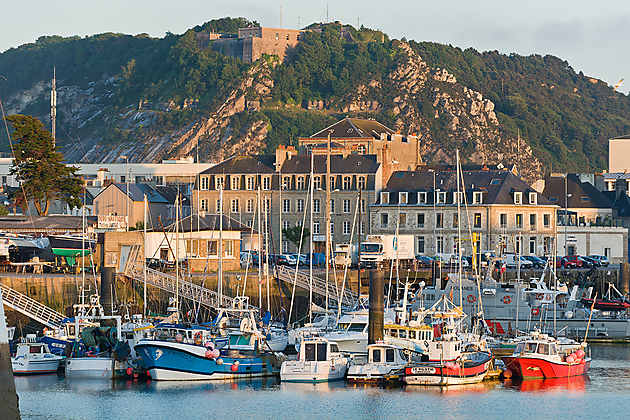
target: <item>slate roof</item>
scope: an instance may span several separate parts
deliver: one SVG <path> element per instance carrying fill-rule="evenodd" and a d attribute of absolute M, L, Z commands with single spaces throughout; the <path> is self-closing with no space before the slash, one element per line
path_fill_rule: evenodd
<path fill-rule="evenodd" d="M 257 156 L 234 156 L 200 173 L 203 174 L 247 174 L 270 173 L 275 172 L 274 164 L 275 160 L 275 155 L 261 155 Z"/>
<path fill-rule="evenodd" d="M 61 231 L 65 230 L 78 231 L 82 230 L 82 216 L 56 215 L 51 216 L 4 216 L 0 217 L 0 230 L 17 231 L 23 230 L 26 231 Z M 97 216 L 86 216 L 86 224 L 93 226 L 97 225 Z"/>
<path fill-rule="evenodd" d="M 312 138 L 327 138 L 330 131 L 332 130 L 331 135 L 331 139 L 340 138 L 371 138 L 380 139 L 381 133 L 391 134 L 395 134 L 395 131 L 375 120 L 371 120 L 346 117 L 339 121 L 310 136 Z"/>
<path fill-rule="evenodd" d="M 625 134 L 627 135 L 624 135 L 612 138 L 611 140 L 630 140 L 630 134 Z"/>
<path fill-rule="evenodd" d="M 168 203 L 174 204 L 177 196 L 178 190 L 177 186 L 169 185 L 164 185 L 162 186 L 157 186 L 153 187 L 158 193 L 166 199 Z M 183 206 L 189 206 L 190 202 L 189 197 L 183 192 L 181 188 L 179 190 Z"/>
<path fill-rule="evenodd" d="M 218 231 L 220 228 L 220 215 L 216 214 L 208 214 L 200 216 L 196 214 L 183 218 L 179 223 L 179 232 L 191 232 L 191 223 L 193 232 L 198 230 L 205 231 Z M 239 231 L 248 233 L 252 231 L 251 228 L 226 215 L 223 215 L 223 225 L 222 227 L 224 231 Z M 175 222 L 165 227 L 165 231 L 175 231 Z M 255 229 L 253 233 L 257 233 Z"/>
<path fill-rule="evenodd" d="M 567 179 L 566 192 L 569 196 L 568 199 L 568 205 L 565 205 L 565 178 L 558 176 L 548 177 L 545 181 L 545 187 L 543 194 L 553 202 L 561 207 L 576 208 L 611 208 L 612 202 L 601 192 L 588 182 L 581 182 L 576 174 L 569 174 Z"/>
<path fill-rule="evenodd" d="M 331 155 L 330 159 L 331 169 L 331 173 L 335 174 L 344 173 L 352 173 L 371 174 L 376 173 L 380 165 L 377 161 L 375 155 L 369 155 L 351 154 L 344 157 L 341 155 Z M 281 170 L 283 174 L 304 173 L 310 173 L 311 161 L 311 154 L 300 154 L 284 161 Z M 319 174 L 326 173 L 326 155 L 315 155 L 313 159 L 314 172 Z"/>
<path fill-rule="evenodd" d="M 446 171 L 395 171 L 390 178 L 384 191 L 389 192 L 389 203 L 383 204 L 398 204 L 399 192 L 408 192 L 408 204 L 418 204 L 419 192 L 428 192 L 426 204 L 434 204 L 434 188 L 443 192 L 448 192 L 446 204 L 453 204 L 453 192 L 457 191 L 457 173 L 453 170 Z M 464 170 L 463 175 L 466 192 L 467 202 L 471 205 L 474 192 L 483 192 L 482 204 L 514 204 L 513 192 L 523 192 L 523 204 L 529 203 L 529 192 L 536 192 L 524 181 L 507 170 L 494 170 L 468 171 Z M 553 204 L 543 195 L 537 194 L 537 203 L 541 205 Z"/>
<path fill-rule="evenodd" d="M 606 191 L 602 193 L 608 198 L 608 200 L 612 203 L 612 207 L 616 212 L 617 216 L 622 217 L 630 217 L 630 197 L 627 196 L 627 194 L 617 194 L 617 191 Z"/>

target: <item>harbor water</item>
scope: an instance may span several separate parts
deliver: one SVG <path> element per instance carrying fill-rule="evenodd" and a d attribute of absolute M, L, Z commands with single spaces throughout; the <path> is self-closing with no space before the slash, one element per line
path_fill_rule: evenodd
<path fill-rule="evenodd" d="M 353 387 L 342 382 L 327 384 L 285 384 L 274 378 L 231 383 L 219 382 L 151 382 L 80 380 L 70 380 L 54 375 L 16 378 L 16 385 L 23 419 L 84 419 L 88 420 L 111 419 L 206 419 L 210 418 L 289 419 L 335 418 L 340 419 L 422 418 L 441 419 L 568 419 L 585 418 L 592 419 L 625 418 L 630 410 L 630 346 L 614 345 L 592 345 L 593 362 L 588 377 L 514 383 L 496 381 L 469 386 L 442 388 L 409 386 L 397 388 L 367 387 Z"/>

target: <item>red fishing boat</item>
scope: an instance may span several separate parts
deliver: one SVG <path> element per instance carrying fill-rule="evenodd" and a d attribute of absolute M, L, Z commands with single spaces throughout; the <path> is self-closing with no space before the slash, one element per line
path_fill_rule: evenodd
<path fill-rule="evenodd" d="M 586 353 L 587 348 L 585 343 L 580 343 L 567 339 L 556 339 L 534 331 L 530 336 L 518 343 L 512 355 L 501 357 L 506 366 L 505 377 L 514 377 L 526 379 L 541 379 L 574 377 L 586 374 L 590 366 L 591 359 Z"/>

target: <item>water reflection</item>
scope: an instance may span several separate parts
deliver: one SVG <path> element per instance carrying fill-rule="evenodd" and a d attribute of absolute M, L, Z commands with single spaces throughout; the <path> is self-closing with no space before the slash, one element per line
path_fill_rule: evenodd
<path fill-rule="evenodd" d="M 451 395 L 480 394 L 487 393 L 495 389 L 500 386 L 500 382 L 496 381 L 489 381 L 475 384 L 461 385 L 439 386 L 413 385 L 407 385 L 404 387 L 404 391 L 410 393 L 425 393 L 447 395 Z"/>
<path fill-rule="evenodd" d="M 344 381 L 333 381 L 335 382 L 312 383 L 290 383 L 284 382 L 280 383 L 279 390 L 282 391 L 287 391 L 301 393 L 303 394 L 314 393 L 318 394 L 323 393 L 327 393 L 340 390 L 346 389 L 346 385 Z"/>
<path fill-rule="evenodd" d="M 527 392 L 559 392 L 568 391 L 581 393 L 585 391 L 586 387 L 590 380 L 586 374 L 581 376 L 577 376 L 561 378 L 537 379 L 524 380 L 520 381 L 505 380 L 503 385 L 507 388 L 511 388 L 517 390 Z"/>

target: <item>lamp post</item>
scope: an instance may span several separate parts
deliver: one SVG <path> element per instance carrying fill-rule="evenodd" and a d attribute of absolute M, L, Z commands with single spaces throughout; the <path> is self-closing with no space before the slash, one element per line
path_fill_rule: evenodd
<path fill-rule="evenodd" d="M 126 231 L 129 231 L 129 199 L 130 201 L 129 192 L 129 185 L 128 160 L 128 156 L 126 155 L 121 155 L 120 157 L 121 159 L 125 159 L 125 173 L 126 195 Z"/>

